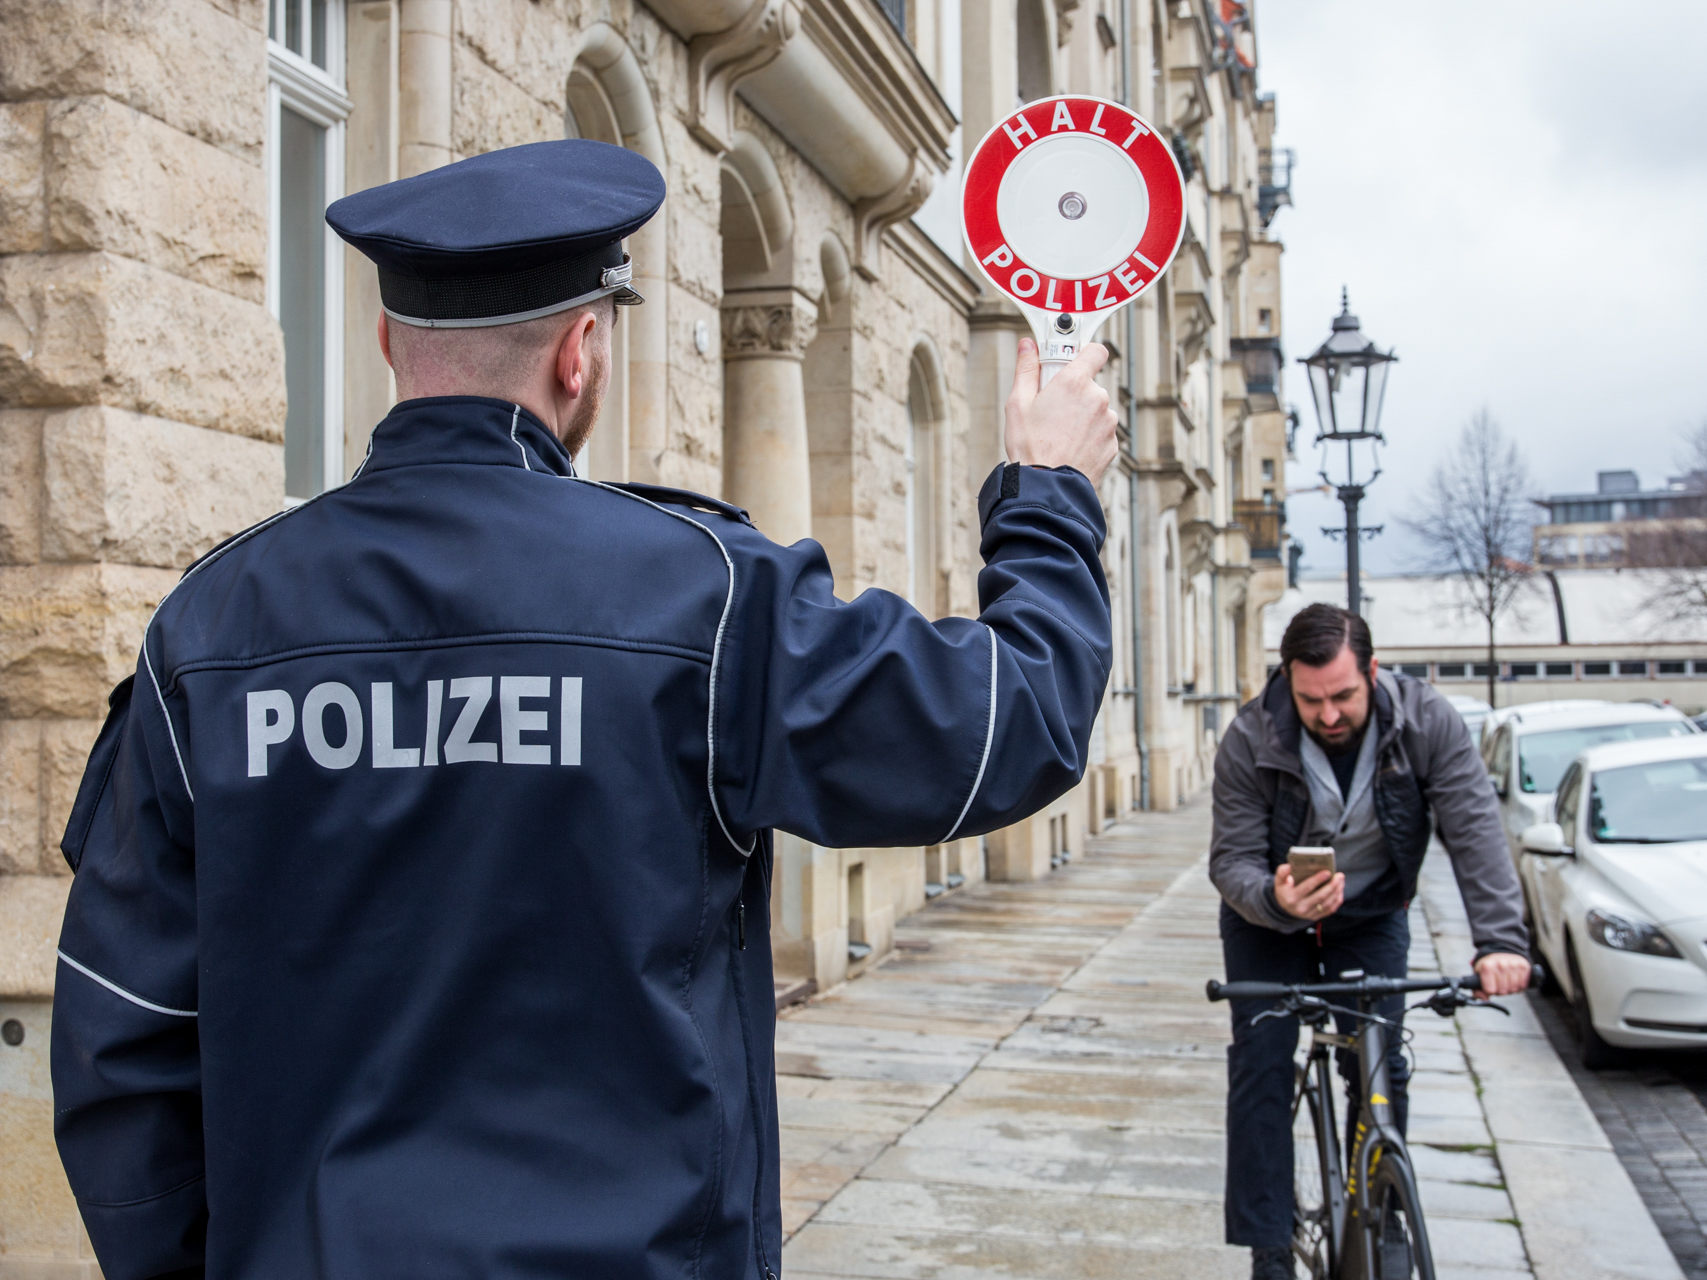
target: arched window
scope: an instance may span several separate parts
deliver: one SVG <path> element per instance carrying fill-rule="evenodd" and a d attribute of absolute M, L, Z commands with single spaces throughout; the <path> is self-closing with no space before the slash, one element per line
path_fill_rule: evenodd
<path fill-rule="evenodd" d="M 920 343 L 910 362 L 907 408 L 908 427 L 905 443 L 906 493 L 906 537 L 909 597 L 917 608 L 934 618 L 944 611 L 940 555 L 938 447 L 943 410 L 939 371 L 931 348 Z"/>
<path fill-rule="evenodd" d="M 596 426 L 576 463 L 578 473 L 599 480 L 621 482 L 627 479 L 628 328 L 617 309 L 611 339 L 611 371 L 605 401 Z M 622 146 L 622 139 L 614 108 L 603 86 L 584 64 L 578 62 L 571 72 L 566 92 L 565 135 Z"/>
<path fill-rule="evenodd" d="M 664 446 L 667 377 L 666 326 L 620 312 L 612 336 L 612 364 L 610 384 L 598 425 L 577 463 L 582 474 L 609 481 L 656 481 L 655 463 Z M 666 168 L 662 136 L 648 85 L 633 51 L 616 30 L 602 21 L 587 29 L 566 85 L 565 134 L 627 147 Z M 634 283 L 656 315 L 665 303 L 667 209 L 630 237 L 624 245 L 634 260 Z"/>

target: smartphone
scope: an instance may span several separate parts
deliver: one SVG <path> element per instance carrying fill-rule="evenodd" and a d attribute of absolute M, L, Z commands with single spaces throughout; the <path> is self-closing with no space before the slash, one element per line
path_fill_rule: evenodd
<path fill-rule="evenodd" d="M 1289 849 L 1287 860 L 1292 872 L 1293 882 L 1299 885 L 1323 870 L 1331 874 L 1335 871 L 1335 850 L 1330 847 L 1295 846 Z"/>

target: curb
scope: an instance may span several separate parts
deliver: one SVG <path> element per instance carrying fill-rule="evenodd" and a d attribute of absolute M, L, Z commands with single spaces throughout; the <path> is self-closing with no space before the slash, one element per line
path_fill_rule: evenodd
<path fill-rule="evenodd" d="M 1683 1274 L 1605 1132 L 1556 1053 L 1527 998 L 1507 1003 L 1512 1016 L 1496 1027 L 1460 1015 L 1459 1034 L 1481 1092 L 1480 1103 L 1537 1280 L 1683 1280 Z M 1446 857 L 1435 843 L 1425 861 L 1418 889 L 1441 962 L 1448 970 L 1466 970 L 1474 952 L 1462 903 Z"/>

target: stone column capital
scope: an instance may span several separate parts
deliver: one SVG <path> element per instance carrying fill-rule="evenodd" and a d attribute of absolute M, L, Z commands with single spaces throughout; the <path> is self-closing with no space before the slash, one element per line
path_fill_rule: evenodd
<path fill-rule="evenodd" d="M 802 360 L 805 351 L 816 335 L 817 308 L 793 290 L 739 291 L 725 295 L 721 309 L 722 350 L 725 361 L 748 359 L 780 359 Z"/>

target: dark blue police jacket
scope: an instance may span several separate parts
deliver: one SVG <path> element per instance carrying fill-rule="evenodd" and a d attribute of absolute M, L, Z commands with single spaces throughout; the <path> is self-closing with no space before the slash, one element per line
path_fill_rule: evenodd
<path fill-rule="evenodd" d="M 149 624 L 136 675 L 115 691 L 63 844 L 76 873 L 61 941 L 52 1048 L 58 1147 L 107 1280 L 178 1274 L 215 1277 L 764 1278 L 781 1272 L 772 971 L 767 937 L 771 827 L 829 846 L 918 846 L 990 830 L 1030 813 L 1077 782 L 1110 664 L 1110 611 L 1098 558 L 1104 528 L 1096 492 L 1078 471 L 1002 467 L 983 489 L 981 618 L 932 621 L 878 589 L 841 603 L 819 546 L 772 544 L 734 507 L 687 493 L 578 480 L 559 441 L 517 405 L 461 397 L 404 402 L 381 423 L 357 479 L 236 537 L 192 567 Z"/>

